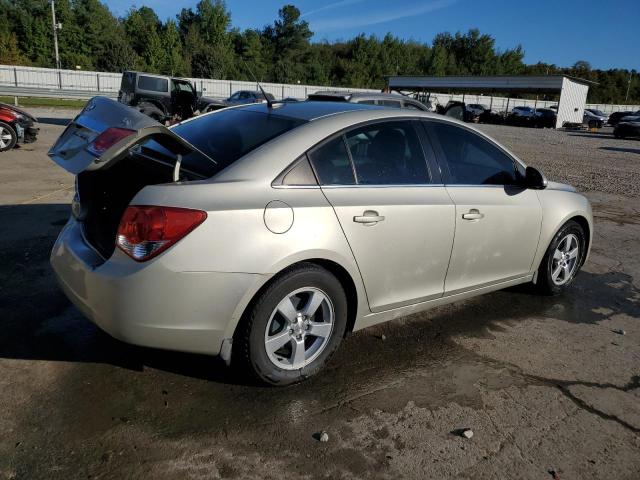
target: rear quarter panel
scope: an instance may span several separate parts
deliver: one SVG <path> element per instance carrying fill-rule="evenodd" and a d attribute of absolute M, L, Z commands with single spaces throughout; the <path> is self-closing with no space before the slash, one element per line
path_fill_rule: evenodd
<path fill-rule="evenodd" d="M 358 269 L 349 246 L 333 209 L 319 188 L 273 188 L 269 183 L 248 182 L 194 182 L 187 184 L 177 184 L 149 186 L 144 189 L 133 199 L 132 204 L 173 206 L 205 210 L 208 216 L 205 222 L 159 258 L 167 268 L 177 271 L 202 272 L 236 272 L 260 274 L 259 281 L 249 289 L 239 303 L 228 327 L 228 337 L 232 335 L 236 325 L 245 308 L 259 289 L 274 275 L 296 263 L 312 259 L 328 260 L 340 265 L 348 272 L 355 284 L 358 297 L 358 317 L 369 312 L 365 292 Z M 280 201 L 291 207 L 293 222 L 284 233 L 273 233 L 265 223 L 265 207 L 272 201 Z M 211 301 L 215 302 L 215 292 L 211 292 Z M 289 215 L 284 206 L 283 215 Z"/>

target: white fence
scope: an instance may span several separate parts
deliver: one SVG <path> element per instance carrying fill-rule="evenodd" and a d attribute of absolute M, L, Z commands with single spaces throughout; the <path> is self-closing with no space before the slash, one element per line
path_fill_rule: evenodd
<path fill-rule="evenodd" d="M 42 90 L 42 97 L 57 91 L 56 97 L 64 96 L 65 92 L 69 92 L 71 98 L 76 98 L 80 92 L 86 92 L 87 97 L 99 94 L 110 96 L 116 95 L 120 87 L 122 73 L 49 69 L 45 68 L 0 65 L 0 88 L 4 92 L 10 92 L 14 90 L 27 90 L 32 95 L 35 90 Z M 257 84 L 253 82 L 229 80 L 220 80 L 197 78 L 190 78 L 198 91 L 204 91 L 206 96 L 226 98 L 238 90 L 257 90 Z M 277 98 L 283 98 L 292 97 L 301 99 L 319 90 L 327 90 L 326 86 L 262 83 L 262 87 Z M 332 90 L 349 91 L 375 91 L 377 90 L 337 88 L 332 88 Z"/>
<path fill-rule="evenodd" d="M 0 94 L 22 96 L 86 98 L 96 95 L 116 96 L 119 89 L 122 75 L 118 73 L 68 70 L 4 65 L 0 65 Z M 557 101 L 541 101 L 477 95 L 431 93 L 430 100 L 434 103 L 444 105 L 451 100 L 463 100 L 468 104 L 481 104 L 495 111 L 509 111 L 516 106 L 526 106 L 542 108 L 557 104 Z M 204 91 L 205 96 L 225 98 L 238 90 L 257 90 L 256 82 L 191 78 L 199 91 Z M 333 87 L 309 85 L 262 83 L 264 90 L 281 99 L 290 97 L 301 99 L 314 92 L 327 89 L 343 91 L 374 92 L 378 90 Z M 587 108 L 596 108 L 608 113 L 627 110 L 632 111 L 640 110 L 640 105 L 587 104 Z"/>

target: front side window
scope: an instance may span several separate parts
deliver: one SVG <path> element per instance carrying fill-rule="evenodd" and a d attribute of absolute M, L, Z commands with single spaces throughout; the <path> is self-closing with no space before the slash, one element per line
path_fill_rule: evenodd
<path fill-rule="evenodd" d="M 194 93 L 194 90 L 192 84 L 188 82 L 184 81 L 179 81 L 175 80 L 173 81 L 174 91 L 178 92 L 182 91 L 190 93 Z"/>
<path fill-rule="evenodd" d="M 138 81 L 138 88 L 142 90 L 152 91 L 159 92 L 168 92 L 168 79 L 164 78 L 153 77 L 145 76 L 139 76 Z"/>
<path fill-rule="evenodd" d="M 381 185 L 423 184 L 431 183 L 425 157 L 415 128 L 412 121 L 398 121 L 392 122 L 377 123 L 361 127 L 346 134 L 346 138 L 354 165 L 358 184 Z"/>
<path fill-rule="evenodd" d="M 514 161 L 500 149 L 479 135 L 464 128 L 439 122 L 432 122 L 430 130 L 439 144 L 448 166 L 450 175 L 448 184 L 477 185 L 516 185 L 518 181 Z"/>
<path fill-rule="evenodd" d="M 353 168 L 345 145 L 343 136 L 338 136 L 310 152 L 309 157 L 319 181 L 321 185 L 351 185 L 355 184 L 355 180 L 353 172 Z"/>

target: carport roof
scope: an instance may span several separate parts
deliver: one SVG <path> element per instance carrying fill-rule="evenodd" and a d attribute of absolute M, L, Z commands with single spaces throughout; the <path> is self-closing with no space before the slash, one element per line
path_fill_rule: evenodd
<path fill-rule="evenodd" d="M 388 76 L 388 82 L 390 90 L 407 90 L 436 91 L 450 90 L 480 92 L 496 92 L 513 93 L 517 92 L 544 93 L 555 93 L 561 91 L 564 78 L 568 78 L 575 82 L 590 85 L 597 83 L 588 80 L 562 75 L 534 76 L 519 75 L 517 76 Z"/>

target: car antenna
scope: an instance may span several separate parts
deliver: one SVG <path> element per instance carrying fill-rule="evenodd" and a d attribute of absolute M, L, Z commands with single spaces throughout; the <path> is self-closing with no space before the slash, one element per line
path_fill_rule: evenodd
<path fill-rule="evenodd" d="M 253 72 L 248 65 L 244 59 L 242 59 L 243 62 L 245 66 L 249 72 L 251 76 L 258 86 L 266 102 L 269 109 L 273 109 L 273 101 L 269 99 L 265 91 L 262 86 L 253 73 Z"/>

